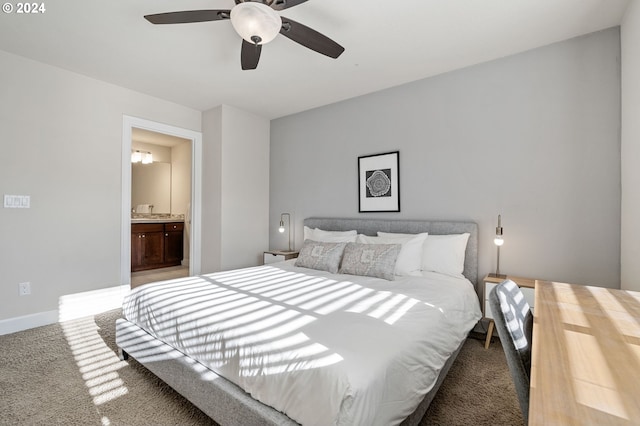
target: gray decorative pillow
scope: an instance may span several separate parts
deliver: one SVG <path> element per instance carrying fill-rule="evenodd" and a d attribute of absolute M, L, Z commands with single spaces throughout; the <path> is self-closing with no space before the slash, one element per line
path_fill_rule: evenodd
<path fill-rule="evenodd" d="M 402 247 L 402 244 L 371 244 L 349 243 L 345 246 L 340 273 L 347 274 L 376 277 L 390 280 L 394 280 L 394 274 L 396 261 Z"/>
<path fill-rule="evenodd" d="M 319 242 L 311 240 L 305 240 L 295 264 L 295 266 L 326 271 L 337 274 L 343 252 L 347 243 L 341 242 L 332 243 L 328 242 Z"/>

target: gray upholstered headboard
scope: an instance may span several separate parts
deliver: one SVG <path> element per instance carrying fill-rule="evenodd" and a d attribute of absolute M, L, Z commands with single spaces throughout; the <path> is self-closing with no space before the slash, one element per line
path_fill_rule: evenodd
<path fill-rule="evenodd" d="M 478 284 L 478 228 L 476 223 L 472 222 L 440 221 L 412 220 L 374 219 L 339 218 L 308 218 L 303 220 L 305 226 L 331 231 L 340 231 L 355 230 L 359 233 L 372 236 L 377 235 L 377 231 L 402 233 L 418 233 L 427 232 L 434 235 L 470 233 L 465 255 L 465 261 L 463 274 L 476 288 Z"/>

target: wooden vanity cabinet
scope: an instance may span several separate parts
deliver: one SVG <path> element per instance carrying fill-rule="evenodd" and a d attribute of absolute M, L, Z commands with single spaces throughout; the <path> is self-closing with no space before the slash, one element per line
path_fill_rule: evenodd
<path fill-rule="evenodd" d="M 173 222 L 169 223 L 136 223 L 131 225 L 131 272 L 180 265 L 183 257 L 183 223 Z"/>
<path fill-rule="evenodd" d="M 184 223 L 174 222 L 176 223 L 164 223 L 164 262 L 166 266 L 176 266 L 181 264 L 183 257 L 183 237 Z"/>

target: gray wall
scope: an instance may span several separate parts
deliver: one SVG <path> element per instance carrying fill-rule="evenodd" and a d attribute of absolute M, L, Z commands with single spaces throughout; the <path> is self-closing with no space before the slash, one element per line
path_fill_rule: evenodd
<path fill-rule="evenodd" d="M 480 225 L 479 273 L 484 274 L 495 269 L 496 250 L 492 242 L 498 214 L 502 214 L 505 242 L 501 254 L 501 271 L 513 275 L 611 287 L 620 287 L 620 35 L 618 27 L 593 34 L 272 121 L 271 128 L 270 207 L 270 248 L 286 248 L 286 237 L 276 232 L 281 211 L 293 213 L 297 248 L 302 243 L 302 219 L 312 216 L 377 217 L 405 219 L 471 219 Z M 401 213 L 358 214 L 357 156 L 400 150 Z"/>
<path fill-rule="evenodd" d="M 628 7 L 623 20 L 621 33 L 622 67 L 621 86 L 622 90 L 621 145 L 622 158 L 621 171 L 622 180 L 621 221 L 621 288 L 634 291 L 640 291 L 640 263 L 638 259 L 640 252 L 640 193 L 638 189 L 640 182 L 640 169 L 637 164 L 640 157 L 640 89 L 640 52 L 637 48 L 640 44 L 640 2 L 631 2 Z"/>

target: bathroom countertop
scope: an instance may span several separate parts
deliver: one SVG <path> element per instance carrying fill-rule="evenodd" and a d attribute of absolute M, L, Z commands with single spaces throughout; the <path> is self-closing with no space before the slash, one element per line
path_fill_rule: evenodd
<path fill-rule="evenodd" d="M 132 218 L 131 221 L 132 224 L 141 223 L 176 223 L 174 222 L 184 223 L 184 219 L 178 218 Z"/>

